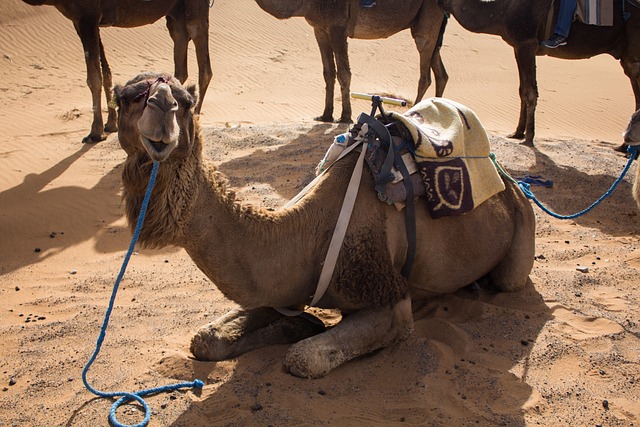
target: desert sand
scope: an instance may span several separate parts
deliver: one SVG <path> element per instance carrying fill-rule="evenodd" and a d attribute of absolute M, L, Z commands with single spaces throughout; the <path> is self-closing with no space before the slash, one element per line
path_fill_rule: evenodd
<path fill-rule="evenodd" d="M 537 221 L 536 261 L 525 291 L 506 294 L 467 290 L 435 298 L 415 314 L 415 332 L 403 343 L 349 363 L 318 380 L 295 379 L 281 368 L 287 346 L 273 346 L 218 363 L 200 363 L 189 357 L 189 340 L 196 329 L 233 307 L 181 249 L 139 250 L 133 255 L 118 294 L 103 348 L 88 376 L 91 385 L 102 391 L 132 391 L 199 378 L 206 384 L 202 390 L 183 390 L 147 397 L 152 413 L 150 426 L 337 425 L 504 426 L 637 426 L 640 422 L 640 221 L 630 191 L 637 164 L 611 197 L 586 215 L 572 220 L 554 219 L 534 205 Z M 112 399 L 96 398 L 82 385 L 81 370 L 93 352 L 113 285 L 132 237 L 122 211 L 120 173 L 125 156 L 114 133 L 103 143 L 82 145 L 91 123 L 91 104 L 81 46 L 70 22 L 51 7 L 30 7 L 18 0 L 0 2 L 0 404 L 0 426 L 107 426 Z M 202 117 L 209 155 L 242 198 L 253 204 L 277 209 L 304 187 L 335 134 L 345 131 L 346 125 L 313 122 L 322 110 L 324 95 L 320 57 L 311 29 L 303 19 L 279 21 L 264 12 L 251 0 L 218 0 L 210 11 L 214 79 L 205 100 Z M 634 105 L 630 84 L 615 59 L 605 56 L 579 61 L 538 58 L 539 92 L 536 145 L 532 150 L 504 137 L 514 129 L 519 111 L 517 72 L 511 48 L 497 37 L 469 33 L 451 20 L 441 54 L 451 78 L 444 95 L 474 109 L 490 134 L 493 152 L 513 176 L 539 175 L 554 186 L 532 188 L 541 201 L 556 212 L 569 215 L 586 207 L 609 188 L 628 160 L 615 151 Z M 351 41 L 352 91 L 383 93 L 414 100 L 418 76 L 418 57 L 408 30 L 385 40 Z M 145 70 L 172 72 L 172 45 L 163 20 L 139 29 L 102 29 L 104 44 L 117 84 Z M 127 405 L 118 412 L 119 421 L 135 424 L 143 419 L 138 405 Z M 195 82 L 197 70 L 193 48 L 190 52 L 190 82 Z M 354 112 L 370 110 L 368 101 L 353 101 Z"/>

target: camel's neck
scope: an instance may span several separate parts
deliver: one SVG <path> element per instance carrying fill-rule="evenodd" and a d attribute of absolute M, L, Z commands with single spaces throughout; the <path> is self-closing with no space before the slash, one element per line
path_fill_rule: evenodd
<path fill-rule="evenodd" d="M 293 17 L 303 17 L 305 14 L 305 5 L 307 0 L 255 0 L 259 7 L 266 12 L 279 19 L 287 19 Z"/>
<path fill-rule="evenodd" d="M 160 165 L 139 241 L 146 247 L 179 246 L 185 248 L 195 263 L 227 297 L 246 307 L 269 306 L 290 306 L 305 301 L 306 294 L 312 295 L 320 267 L 311 260 L 318 249 L 313 233 L 322 228 L 319 224 L 314 224 L 308 217 L 314 209 L 294 209 L 272 212 L 240 205 L 226 188 L 223 177 L 212 168 L 207 168 L 199 156 L 192 156 L 178 161 L 170 159 Z M 132 227 L 135 225 L 151 170 L 151 164 L 141 165 L 147 156 L 133 155 L 128 158 L 123 171 L 124 196 L 128 220 Z M 287 270 L 287 282 L 283 283 L 281 272 Z M 297 270 L 290 265 L 305 266 Z M 306 202 L 307 208 L 316 202 Z M 313 225 L 313 230 L 306 230 Z"/>

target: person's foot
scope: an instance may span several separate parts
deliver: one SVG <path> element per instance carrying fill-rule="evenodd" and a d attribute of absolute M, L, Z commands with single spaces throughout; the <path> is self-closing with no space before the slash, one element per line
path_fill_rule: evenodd
<path fill-rule="evenodd" d="M 361 7 L 367 8 L 371 8 L 375 6 L 376 4 L 375 0 L 360 0 L 360 3 Z"/>
<path fill-rule="evenodd" d="M 553 49 L 567 44 L 567 38 L 556 33 L 554 33 L 553 35 L 546 40 L 542 41 L 541 44 L 542 46 Z"/>

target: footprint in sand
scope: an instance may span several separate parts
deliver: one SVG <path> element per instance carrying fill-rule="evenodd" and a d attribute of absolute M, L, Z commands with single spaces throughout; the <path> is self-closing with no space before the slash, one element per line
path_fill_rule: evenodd
<path fill-rule="evenodd" d="M 558 323 L 558 329 L 569 334 L 573 338 L 579 340 L 584 340 L 623 332 L 622 326 L 617 323 L 607 319 L 596 317 L 579 315 L 573 312 L 561 304 L 553 303 L 548 305 L 554 317 Z"/>
<path fill-rule="evenodd" d="M 595 304 L 611 312 L 622 312 L 628 309 L 628 303 L 622 295 L 613 287 L 601 287 L 596 290 L 589 292 L 587 296 L 593 300 Z"/>

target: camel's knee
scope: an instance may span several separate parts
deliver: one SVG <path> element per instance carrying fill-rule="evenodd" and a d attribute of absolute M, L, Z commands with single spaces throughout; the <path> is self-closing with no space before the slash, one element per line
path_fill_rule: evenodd
<path fill-rule="evenodd" d="M 199 329 L 193 337 L 191 341 L 190 350 L 196 359 L 207 361 L 216 361 L 228 359 L 235 356 L 233 349 L 233 345 L 235 341 L 234 337 L 225 331 L 220 329 L 213 324 L 207 324 Z"/>

